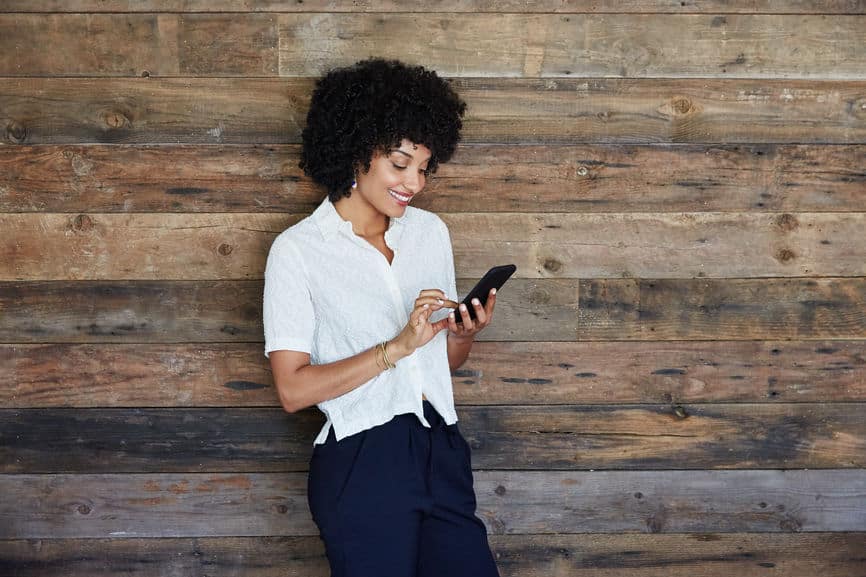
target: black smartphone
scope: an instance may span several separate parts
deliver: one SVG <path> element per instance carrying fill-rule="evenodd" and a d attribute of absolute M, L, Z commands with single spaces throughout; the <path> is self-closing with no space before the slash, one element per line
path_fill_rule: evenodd
<path fill-rule="evenodd" d="M 467 307 L 467 311 L 471 319 L 475 320 L 476 318 L 474 307 L 471 303 L 473 298 L 478 298 L 482 306 L 486 305 L 487 298 L 491 289 L 495 288 L 499 290 L 516 270 L 516 266 L 513 264 L 497 266 L 490 269 L 484 276 L 472 289 L 462 301 Z M 462 316 L 459 309 L 455 311 L 455 323 L 462 323 Z"/>

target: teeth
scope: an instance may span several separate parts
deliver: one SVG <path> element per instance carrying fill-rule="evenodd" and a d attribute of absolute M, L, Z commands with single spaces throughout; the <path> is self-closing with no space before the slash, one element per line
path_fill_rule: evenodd
<path fill-rule="evenodd" d="M 389 193 L 403 202 L 407 202 L 413 197 L 409 196 L 406 196 L 399 194 L 394 191 L 389 189 Z"/>

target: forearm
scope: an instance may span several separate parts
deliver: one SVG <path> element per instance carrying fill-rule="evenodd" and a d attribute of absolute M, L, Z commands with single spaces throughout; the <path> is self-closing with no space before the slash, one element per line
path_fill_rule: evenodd
<path fill-rule="evenodd" d="M 385 367 L 380 350 L 375 346 L 353 356 L 330 363 L 318 365 L 308 365 L 298 369 L 290 382 L 276 385 L 282 405 L 288 412 L 295 412 L 342 395 L 360 386 L 384 371 Z M 389 342 L 386 346 L 387 358 L 394 364 L 409 355 L 395 343 Z"/>
<path fill-rule="evenodd" d="M 450 332 L 447 339 L 447 353 L 449 366 L 449 370 L 453 371 L 462 366 L 468 357 L 474 341 L 472 337 L 466 338 L 452 337 Z"/>

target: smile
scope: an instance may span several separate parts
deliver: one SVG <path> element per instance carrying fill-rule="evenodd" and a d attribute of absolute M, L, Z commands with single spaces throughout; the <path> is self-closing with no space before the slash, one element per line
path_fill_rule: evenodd
<path fill-rule="evenodd" d="M 389 194 L 399 202 L 397 203 L 405 205 L 408 204 L 411 199 L 414 195 L 405 195 L 397 193 L 389 188 L 388 190 Z"/>

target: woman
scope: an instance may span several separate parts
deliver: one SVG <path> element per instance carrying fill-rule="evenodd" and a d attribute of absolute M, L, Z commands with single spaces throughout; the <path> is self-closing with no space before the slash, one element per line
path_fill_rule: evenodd
<path fill-rule="evenodd" d="M 409 205 L 441 162 L 449 161 L 459 140 L 465 104 L 434 71 L 373 58 L 326 74 L 315 86 L 304 132 L 301 168 L 329 194 L 310 216 L 287 229 L 274 240 L 267 260 L 263 308 L 265 346 L 282 406 L 291 413 L 316 404 L 328 419 L 314 442 L 308 485 L 309 507 L 322 536 L 333 577 L 498 577 L 483 523 L 476 515 L 469 446 L 458 429 L 449 374 L 466 360 L 476 334 L 491 322 L 496 293 L 492 290 L 485 308 L 474 302 L 476 321 L 462 308 L 457 311 L 453 258 L 448 230 L 438 215 Z"/>

